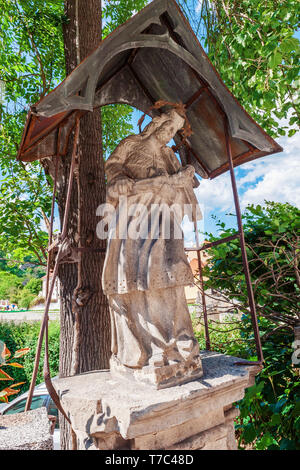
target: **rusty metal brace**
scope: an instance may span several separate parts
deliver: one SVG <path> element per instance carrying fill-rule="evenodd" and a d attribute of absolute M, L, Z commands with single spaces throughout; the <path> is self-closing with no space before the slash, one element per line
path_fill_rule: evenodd
<path fill-rule="evenodd" d="M 45 334 L 45 346 L 44 375 L 45 383 L 50 396 L 67 421 L 71 424 L 70 420 L 61 405 L 59 397 L 52 383 L 50 374 L 48 348 L 48 316 L 51 298 L 52 296 L 60 262 L 62 261 L 69 249 L 68 241 L 66 237 L 67 231 L 67 224 L 70 206 L 71 194 L 72 190 L 76 151 L 79 138 L 79 116 L 76 116 L 76 122 L 75 131 L 68 185 L 62 232 L 60 239 L 61 242 L 58 246 L 58 250 L 52 275 L 51 283 L 49 288 L 50 272 L 50 258 L 48 255 L 47 264 L 47 272 L 46 285 L 47 292 L 46 301 L 43 319 L 41 325 L 38 341 L 33 372 L 27 400 L 25 408 L 25 411 L 30 410 L 33 393 L 35 386 L 41 352 L 42 342 Z M 53 188 L 51 216 L 49 240 L 50 248 L 52 244 L 54 210 L 54 206 L 57 178 L 57 170 L 58 164 L 56 161 L 56 169 Z M 72 443 L 72 447 L 75 451 L 77 447 L 76 437 L 71 425 Z"/>

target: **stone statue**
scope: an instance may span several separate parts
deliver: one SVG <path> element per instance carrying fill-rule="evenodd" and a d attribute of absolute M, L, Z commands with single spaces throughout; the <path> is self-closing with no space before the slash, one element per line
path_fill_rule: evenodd
<path fill-rule="evenodd" d="M 173 109 L 152 119 L 140 135 L 132 135 L 122 140 L 106 162 L 107 188 L 107 202 L 116 207 L 115 222 L 110 228 L 102 281 L 103 289 L 109 300 L 112 330 L 112 355 L 110 365 L 112 373 L 121 374 L 152 385 L 156 388 L 164 388 L 196 379 L 202 375 L 202 369 L 198 343 L 195 338 L 185 296 L 184 286 L 193 284 L 193 275 L 184 250 L 182 231 L 180 226 L 183 214 L 179 209 L 187 205 L 198 206 L 193 190 L 194 168 L 190 165 L 182 167 L 172 149 L 166 145 L 184 125 L 185 117 Z M 174 211 L 167 210 L 173 205 Z"/>

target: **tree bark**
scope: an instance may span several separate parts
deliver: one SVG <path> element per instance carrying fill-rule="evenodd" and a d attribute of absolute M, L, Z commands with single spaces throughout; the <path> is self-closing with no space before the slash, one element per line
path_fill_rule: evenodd
<path fill-rule="evenodd" d="M 96 233 L 97 217 L 96 208 L 105 201 L 105 179 L 102 143 L 101 112 L 86 113 L 81 119 L 78 150 L 78 168 L 76 179 L 74 180 L 68 224 L 68 237 L 73 245 L 85 248 L 80 253 L 80 262 L 75 264 L 62 264 L 58 272 L 61 285 L 61 328 L 60 351 L 60 377 L 77 374 L 91 370 L 108 368 L 110 353 L 110 322 L 107 300 L 102 290 L 101 279 L 105 253 L 98 250 L 105 249 L 105 242 L 97 238 Z M 101 0 L 90 0 L 86 2 L 78 0 L 65 0 L 65 14 L 69 20 L 63 27 L 67 76 L 100 42 L 102 35 L 101 10 Z M 72 146 L 72 139 L 70 139 L 70 147 L 67 156 L 61 162 L 62 177 L 58 189 L 58 203 L 61 221 L 63 216 Z M 70 449 L 69 428 L 60 415 L 61 441 L 62 449 Z"/>

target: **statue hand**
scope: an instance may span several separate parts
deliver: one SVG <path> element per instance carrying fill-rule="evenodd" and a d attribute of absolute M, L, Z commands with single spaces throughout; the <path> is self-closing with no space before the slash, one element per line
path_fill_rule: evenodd
<path fill-rule="evenodd" d="M 194 167 L 191 165 L 186 165 L 186 166 L 182 168 L 172 177 L 174 180 L 175 185 L 182 186 L 191 185 L 193 182 L 194 175 L 195 171 Z"/>
<path fill-rule="evenodd" d="M 194 176 L 195 172 L 195 168 L 191 165 L 188 164 L 180 170 L 180 173 L 185 176 L 184 177 L 192 180 Z"/>

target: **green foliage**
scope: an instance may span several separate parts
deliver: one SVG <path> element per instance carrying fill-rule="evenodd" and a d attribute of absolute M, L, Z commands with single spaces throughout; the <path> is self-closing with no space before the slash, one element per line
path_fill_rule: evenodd
<path fill-rule="evenodd" d="M 18 291 L 22 286 L 22 279 L 21 279 L 17 276 L 16 275 L 9 272 L 4 271 L 0 271 L 0 299 L 15 299 L 17 295 Z"/>
<path fill-rule="evenodd" d="M 0 372 L 0 382 L 6 381 L 10 382 L 14 380 L 3 368 L 24 368 L 19 362 L 16 362 L 16 359 L 19 359 L 25 355 L 29 352 L 29 348 L 24 348 L 16 351 L 13 357 L 10 351 L 7 347 L 5 343 L 1 342 L 0 345 L 0 363 L 1 367 Z M 19 393 L 21 389 L 16 389 L 16 387 L 24 384 L 24 382 L 20 382 L 16 383 L 13 383 L 1 390 L 0 391 L 0 402 L 4 402 L 8 403 L 8 397 Z"/>
<path fill-rule="evenodd" d="M 42 212 L 49 215 L 51 204 L 51 183 L 47 182 L 41 165 L 37 162 L 25 165 L 16 161 L 16 154 L 22 134 L 29 105 L 35 102 L 47 93 L 63 78 L 65 74 L 61 26 L 63 11 L 63 2 L 59 0 L 44 1 L 0 0 L 0 79 L 5 89 L 4 99 L 0 106 L 1 125 L 0 130 L 0 148 L 1 152 L 0 167 L 1 176 L 0 221 L 0 247 L 14 259 L 24 260 L 25 255 L 33 254 L 40 264 L 45 263 L 45 246 L 48 235 L 39 227 L 43 219 Z M 18 257 L 14 255 L 18 247 Z"/>
<path fill-rule="evenodd" d="M 300 449 L 300 421 L 299 417 L 300 405 L 300 381 L 297 369 L 292 367 L 291 359 L 293 350 L 291 346 L 293 339 L 293 332 L 272 334 L 263 343 L 263 352 L 265 360 L 265 366 L 256 379 L 255 385 L 246 390 L 244 399 L 236 404 L 240 410 L 240 416 L 237 420 L 237 432 L 240 448 L 244 448 L 249 444 L 257 450 L 285 450 Z M 249 319 L 247 316 L 243 320 L 243 337 L 252 338 L 252 330 Z M 260 319 L 260 331 L 262 335 L 268 334 L 273 327 L 267 319 Z"/>
<path fill-rule="evenodd" d="M 265 361 L 263 370 L 257 375 L 255 386 L 246 390 L 244 399 L 236 403 L 241 412 L 236 428 L 240 448 L 253 448 L 259 450 L 280 450 L 299 449 L 300 435 L 300 390 L 299 371 L 292 364 L 292 343 L 294 339 L 293 327 L 299 323 L 299 237 L 300 211 L 291 205 L 267 202 L 265 207 L 259 206 L 248 206 L 243 216 L 248 259 L 258 312 L 258 320 L 263 352 Z M 250 360 L 257 360 L 253 329 L 248 310 L 247 291 L 242 266 L 241 253 L 238 240 L 234 240 L 226 244 L 213 247 L 209 251 L 211 257 L 209 265 L 204 269 L 206 279 L 205 288 L 211 288 L 223 295 L 243 313 L 238 330 L 228 324 L 221 326 L 210 321 L 209 327 L 214 350 Z M 226 228 L 224 223 L 219 223 L 222 238 L 232 234 L 233 230 Z M 201 347 L 205 346 L 203 328 L 198 333 Z M 206 237 L 213 241 L 215 237 Z"/>
<path fill-rule="evenodd" d="M 52 179 L 46 176 L 40 162 L 24 163 L 16 161 L 16 154 L 21 138 L 29 105 L 39 100 L 65 78 L 64 46 L 63 42 L 62 25 L 65 20 L 63 0 L 50 0 L 46 2 L 42 0 L 0 0 L 0 81 L 2 102 L 0 104 L 0 151 L 1 155 L 0 164 L 1 183 L 0 194 L 0 248 L 5 252 L 6 256 L 21 262 L 30 261 L 45 265 L 46 261 L 46 248 L 48 235 L 41 227 L 43 220 L 43 213 L 49 217 L 51 207 Z M 103 145 L 105 158 L 109 155 L 122 138 L 132 132 L 131 119 L 132 109 L 124 105 L 112 105 L 102 109 Z M 146 5 L 146 1 L 123 1 L 119 2 L 111 1 L 103 11 L 105 18 L 104 36 L 132 15 L 133 10 Z M 110 9 L 114 5 L 113 13 Z"/>
<path fill-rule="evenodd" d="M 125 137 L 133 132 L 133 127 L 131 123 L 132 112 L 132 108 L 130 106 L 119 104 L 113 105 L 106 106 L 102 108 L 102 128 L 103 132 L 102 136 L 103 142 L 103 149 L 104 157 L 106 160 L 115 148 L 118 143 Z"/>
<path fill-rule="evenodd" d="M 210 339 L 211 348 L 221 353 L 246 358 L 252 355 L 252 348 L 247 339 L 243 338 L 241 334 L 241 330 L 242 326 L 234 314 L 228 314 L 222 322 L 209 320 L 208 322 Z M 192 322 L 195 336 L 199 343 L 200 350 L 205 350 L 206 346 L 204 330 L 204 323 L 202 318 L 198 318 L 192 313 Z"/>
<path fill-rule="evenodd" d="M 243 215 L 245 239 L 247 247 L 247 253 L 258 313 L 274 322 L 283 322 L 282 327 L 294 326 L 297 322 L 300 304 L 299 261 L 299 244 L 300 210 L 288 204 L 267 202 L 265 207 L 259 206 L 248 206 Z M 208 278 L 206 287 L 221 290 L 232 301 L 238 301 L 243 305 L 247 305 L 247 288 L 242 265 L 241 251 L 238 238 L 226 244 L 216 246 L 209 250 L 212 260 L 205 269 L 205 273 Z M 218 223 L 221 232 L 221 238 L 234 234 L 234 229 L 226 229 L 224 223 Z M 211 241 L 217 238 L 210 236 Z"/>
<path fill-rule="evenodd" d="M 34 365 L 34 361 L 38 336 L 40 328 L 40 322 L 15 324 L 10 322 L 0 322 L 0 340 L 6 344 L 9 350 L 15 350 L 27 347 L 31 349 L 24 359 L 23 364 L 24 368 L 14 370 L 14 377 L 17 382 L 25 382 L 21 389 L 21 394 L 28 390 L 30 383 Z M 60 331 L 59 322 L 55 321 L 49 321 L 49 348 L 50 372 L 52 377 L 58 374 L 59 368 L 59 339 Z M 37 384 L 38 384 L 44 381 L 43 374 L 43 366 L 44 350 L 42 350 L 41 359 L 37 379 Z"/>
<path fill-rule="evenodd" d="M 31 269 L 27 270 L 25 269 L 21 270 L 16 268 L 17 275 L 12 273 L 11 270 L 4 264 L 4 268 L 9 270 L 0 270 L 0 299 L 7 300 L 11 303 L 17 304 L 19 308 L 23 308 L 28 309 L 33 301 L 42 289 L 42 281 L 38 278 L 32 277 Z"/>
<path fill-rule="evenodd" d="M 59 371 L 59 360 L 60 330 L 60 326 L 58 321 L 49 321 L 49 361 L 50 373 L 51 377 L 58 375 Z M 33 370 L 35 354 L 36 354 L 37 334 L 32 332 L 26 339 L 26 344 L 30 347 L 30 351 L 25 360 L 24 365 L 24 369 L 28 382 L 30 383 L 31 378 Z M 37 384 L 43 382 L 44 382 L 43 373 L 44 353 L 44 349 L 43 347 L 41 355 L 37 378 Z M 38 332 L 40 325 L 38 322 Z"/>
<path fill-rule="evenodd" d="M 240 415 L 236 421 L 236 434 L 240 449 L 273 450 L 285 450 L 300 449 L 300 421 L 299 417 L 300 405 L 300 382 L 298 370 L 293 368 L 291 362 L 293 336 L 292 332 L 285 334 L 279 332 L 268 337 L 262 344 L 265 364 L 263 369 L 256 378 L 255 385 L 246 389 L 244 398 L 234 405 L 240 409 Z M 250 360 L 257 360 L 251 323 L 249 315 L 243 315 L 240 322 L 234 320 L 234 315 L 226 318 L 227 325 L 216 322 L 209 321 L 211 343 L 214 351 Z M 199 319 L 192 317 L 195 334 L 199 342 L 200 349 L 205 349 L 205 340 L 204 329 Z M 262 338 L 272 330 L 273 326 L 267 319 L 259 318 L 259 325 Z"/>
<path fill-rule="evenodd" d="M 25 288 L 28 292 L 35 295 L 35 296 L 39 294 L 42 288 L 42 283 L 41 279 L 31 278 L 26 285 Z"/>
<path fill-rule="evenodd" d="M 18 295 L 17 299 L 17 303 L 18 307 L 24 309 L 28 310 L 32 302 L 35 298 L 35 295 L 29 292 L 25 289 Z"/>
<path fill-rule="evenodd" d="M 105 3 L 103 7 L 103 15 L 106 20 L 105 25 L 103 29 L 103 37 L 105 37 L 117 27 L 125 22 L 144 7 L 149 2 L 146 0 L 111 0 Z"/>
<path fill-rule="evenodd" d="M 299 74 L 300 65 L 299 58 L 300 54 L 299 41 L 294 35 L 299 26 L 300 4 L 298 0 L 275 1 L 271 0 L 204 0 L 200 3 L 193 0 L 178 0 L 192 24 L 194 29 L 207 51 L 210 59 L 226 84 L 240 102 L 256 121 L 271 135 L 275 137 L 287 134 L 291 137 L 295 132 L 295 125 L 300 125 Z M 283 125 L 283 119 L 288 119 L 288 125 Z"/>

